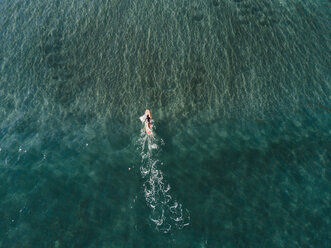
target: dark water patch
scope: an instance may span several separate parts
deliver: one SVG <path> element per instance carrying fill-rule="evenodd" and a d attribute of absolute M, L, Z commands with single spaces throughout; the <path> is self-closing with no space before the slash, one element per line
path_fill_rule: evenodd
<path fill-rule="evenodd" d="M 212 4 L 214 7 L 218 7 L 220 4 L 220 0 L 213 0 L 212 3 Z"/>
<path fill-rule="evenodd" d="M 203 19 L 203 15 L 201 14 L 197 14 L 199 15 L 194 15 L 192 19 L 195 21 L 199 22 Z"/>
<path fill-rule="evenodd" d="M 279 13 L 276 12 L 277 7 L 273 6 L 270 5 L 269 2 L 265 1 L 266 2 L 251 2 L 245 3 L 238 5 L 238 17 L 240 21 L 241 24 L 246 24 L 256 26 L 256 25 L 264 27 L 270 27 L 275 24 L 279 23 Z"/>

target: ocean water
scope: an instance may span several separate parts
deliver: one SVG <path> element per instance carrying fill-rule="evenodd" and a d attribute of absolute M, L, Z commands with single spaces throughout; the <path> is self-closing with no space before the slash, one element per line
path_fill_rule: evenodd
<path fill-rule="evenodd" d="M 330 247 L 331 214 L 331 55 L 330 51 L 331 29 L 330 1 L 325 0 L 192 0 L 188 1 L 110 0 L 91 1 L 83 0 L 0 0 L 0 248 L 43 247 L 138 248 L 299 247 Z M 147 137 L 140 119 L 147 107 L 152 111 L 154 135 Z"/>

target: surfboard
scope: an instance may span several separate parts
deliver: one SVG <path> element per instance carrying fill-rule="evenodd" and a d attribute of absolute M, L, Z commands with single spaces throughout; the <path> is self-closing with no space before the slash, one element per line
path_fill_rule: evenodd
<path fill-rule="evenodd" d="M 149 128 L 148 122 L 146 122 L 147 115 L 149 115 L 150 118 L 152 118 L 151 115 L 150 110 L 146 109 L 144 117 L 145 117 L 145 129 L 147 134 L 150 135 L 152 134 L 152 126 L 150 125 L 151 128 Z"/>

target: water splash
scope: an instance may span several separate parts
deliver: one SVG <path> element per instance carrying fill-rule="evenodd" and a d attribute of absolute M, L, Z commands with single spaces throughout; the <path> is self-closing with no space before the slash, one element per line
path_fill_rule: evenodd
<path fill-rule="evenodd" d="M 164 178 L 163 173 L 160 168 L 164 164 L 158 159 L 161 145 L 164 145 L 164 141 L 156 136 L 155 131 L 155 125 L 153 125 L 153 135 L 147 135 L 143 126 L 140 132 L 140 136 L 137 142 L 137 146 L 141 153 L 141 162 L 140 171 L 142 176 L 145 180 L 143 187 L 145 197 L 147 205 L 151 208 L 150 220 L 155 224 L 157 230 L 161 232 L 168 233 L 173 228 L 181 229 L 185 226 L 189 225 L 190 217 L 189 211 L 186 209 L 171 196 L 170 191 L 171 188 Z M 144 116 L 140 116 L 140 120 L 144 123 Z"/>

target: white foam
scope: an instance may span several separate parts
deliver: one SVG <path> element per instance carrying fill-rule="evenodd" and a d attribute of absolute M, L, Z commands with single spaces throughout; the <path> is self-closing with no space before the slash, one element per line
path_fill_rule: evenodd
<path fill-rule="evenodd" d="M 139 117 L 140 120 L 143 124 L 145 122 L 145 118 L 144 115 L 143 115 Z"/>
<path fill-rule="evenodd" d="M 138 149 L 140 150 L 141 158 L 140 172 L 145 181 L 143 185 L 143 190 L 146 202 L 151 209 L 150 219 L 155 225 L 158 231 L 166 233 L 170 231 L 172 227 L 180 229 L 189 224 L 190 217 L 187 209 L 184 210 L 181 204 L 174 200 L 170 194 L 170 185 L 166 183 L 163 173 L 159 168 L 159 165 L 164 165 L 158 158 L 158 152 L 161 146 L 164 145 L 164 141 L 155 135 L 147 135 L 143 126 L 140 132 L 140 136 L 137 142 Z M 143 124 L 144 122 L 144 115 L 139 118 Z"/>

